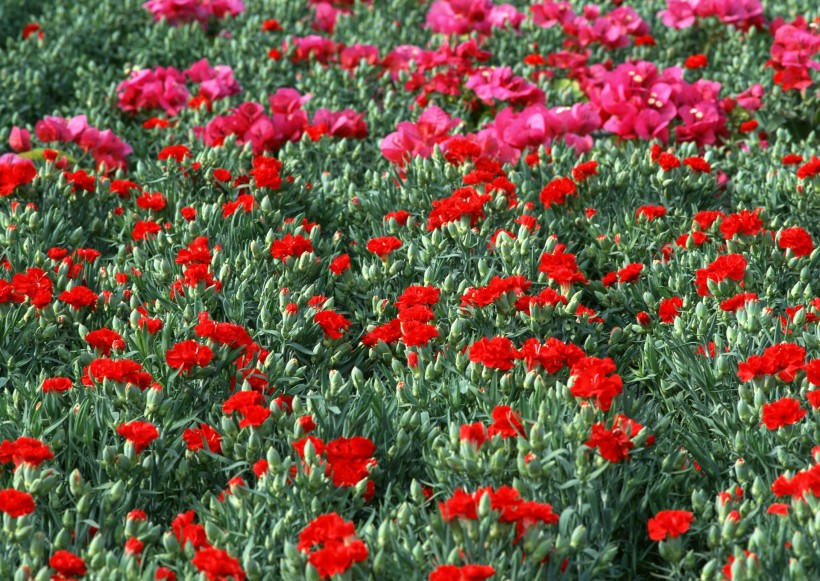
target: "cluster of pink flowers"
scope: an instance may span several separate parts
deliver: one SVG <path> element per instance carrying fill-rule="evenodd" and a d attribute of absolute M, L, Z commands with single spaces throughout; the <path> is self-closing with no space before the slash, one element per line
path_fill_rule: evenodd
<path fill-rule="evenodd" d="M 515 163 L 523 151 L 534 150 L 542 146 L 550 147 L 552 143 L 559 140 L 574 148 L 580 154 L 589 151 L 593 144 L 592 133 L 601 127 L 601 116 L 590 103 L 577 103 L 570 107 L 561 106 L 549 108 L 542 104 L 531 105 L 518 113 L 510 108 L 503 109 L 492 123 L 488 124 L 474 136 L 473 140 L 481 146 L 484 153 L 503 162 Z"/>
<path fill-rule="evenodd" d="M 622 64 L 588 84 L 585 89 L 592 103 L 604 120 L 603 128 L 614 133 L 624 139 L 656 139 L 667 141 L 674 121 L 679 122 L 675 127 L 677 142 L 693 141 L 699 147 L 716 144 L 719 140 L 727 135 L 726 116 L 718 100 L 721 83 L 701 79 L 693 83 L 689 83 L 683 79 L 683 70 L 674 66 L 659 72 L 655 64 L 645 61 L 636 61 Z"/>
<path fill-rule="evenodd" d="M 243 0 L 150 0 L 142 4 L 144 8 L 150 11 L 155 21 L 164 20 L 170 24 L 175 26 L 192 22 L 197 22 L 205 28 L 210 18 L 222 19 L 228 16 L 236 16 L 245 10 Z"/>
<path fill-rule="evenodd" d="M 766 64 L 775 70 L 774 82 L 779 85 L 785 90 L 800 90 L 805 89 L 812 85 L 810 71 L 820 69 L 820 62 L 811 59 L 820 51 L 820 33 L 810 27 L 803 17 L 799 17 L 789 24 L 785 23 L 781 20 L 774 22 L 771 28 L 774 35 L 774 39 L 771 49 L 771 58 Z"/>
<path fill-rule="evenodd" d="M 436 33 L 451 35 L 465 35 L 474 32 L 484 35 L 491 35 L 493 28 L 505 28 L 509 26 L 517 31 L 526 15 L 517 11 L 513 5 L 509 4 L 495 5 L 492 0 L 436 0 L 430 7 L 426 20 L 426 26 Z"/>
<path fill-rule="evenodd" d="M 593 143 L 591 133 L 601 127 L 601 119 L 592 105 L 584 103 L 566 107 L 547 108 L 544 104 L 530 105 L 518 113 L 511 108 L 504 108 L 494 120 L 478 132 L 462 136 L 452 136 L 448 132 L 459 124 L 460 120 L 451 118 L 438 107 L 432 106 L 423 113 L 417 123 L 401 122 L 397 125 L 397 131 L 386 136 L 381 144 L 382 154 L 394 164 L 403 165 L 407 159 L 417 157 L 429 157 L 437 144 L 446 152 L 453 145 L 463 146 L 465 140 L 477 146 L 477 154 L 505 163 L 517 161 L 522 152 L 542 146 L 549 146 L 556 140 L 561 140 L 581 153 L 589 151 Z"/>
<path fill-rule="evenodd" d="M 450 131 L 460 124 L 460 119 L 451 117 L 439 107 L 433 106 L 424 111 L 415 123 L 406 121 L 398 123 L 397 130 L 384 138 L 380 145 L 383 156 L 400 167 L 410 158 L 419 157 L 426 158 L 432 154 L 434 146 L 446 141 L 450 136 Z"/>
<path fill-rule="evenodd" d="M 76 143 L 84 152 L 90 152 L 98 167 L 105 166 L 108 170 L 121 169 L 127 169 L 127 156 L 133 151 L 131 147 L 109 129 L 103 130 L 89 126 L 85 115 L 79 115 L 70 119 L 52 116 L 48 116 L 36 123 L 35 128 L 35 135 L 43 144 L 56 143 Z M 10 139 L 10 144 L 18 153 L 31 150 L 30 132 L 26 129 L 14 127 Z"/>
<path fill-rule="evenodd" d="M 227 136 L 235 135 L 239 145 L 251 143 L 255 156 L 267 152 L 277 152 L 287 141 L 297 141 L 307 132 L 312 139 L 317 139 L 326 134 L 333 137 L 362 139 L 368 135 L 368 130 L 362 114 L 346 109 L 337 113 L 326 109 L 317 110 L 311 125 L 306 111 L 301 106 L 310 99 L 310 95 L 301 95 L 297 90 L 290 88 L 281 88 L 268 98 L 272 115 L 267 115 L 263 105 L 253 102 L 246 102 L 231 110 L 229 114 L 215 117 L 204 127 L 194 127 L 195 134 L 211 147 L 221 146 Z"/>
<path fill-rule="evenodd" d="M 513 105 L 528 105 L 545 103 L 545 95 L 542 89 L 520 77 L 513 75 L 511 67 L 505 66 L 503 67 L 489 67 L 476 69 L 467 79 L 465 87 L 474 91 L 476 95 L 483 103 L 491 105 L 496 101 L 505 101 Z"/>
<path fill-rule="evenodd" d="M 309 35 L 302 37 L 295 36 L 283 41 L 280 49 L 274 48 L 269 51 L 268 56 L 276 61 L 282 57 L 283 53 L 287 54 L 290 61 L 295 64 L 314 61 L 326 65 L 335 64 L 343 70 L 349 71 L 352 75 L 354 70 L 363 61 L 372 65 L 383 65 L 379 57 L 379 48 L 374 45 L 367 45 L 356 43 L 348 46 L 342 43 L 337 43 L 330 39 L 319 35 Z"/>
<path fill-rule="evenodd" d="M 677 29 L 683 29 L 691 27 L 700 19 L 714 17 L 725 23 L 745 31 L 753 27 L 761 27 L 763 23 L 763 10 L 760 0 L 667 0 L 667 8 L 657 14 L 665 25 Z"/>
<path fill-rule="evenodd" d="M 189 104 L 194 105 L 204 102 L 209 106 L 214 101 L 234 95 L 241 91 L 240 85 L 234 78 L 232 68 L 222 65 L 211 67 L 206 59 L 201 59 L 182 72 L 172 67 L 157 67 L 153 69 L 143 69 L 132 72 L 129 78 L 117 86 L 118 106 L 122 111 L 134 113 L 156 109 L 162 109 L 170 116 L 174 116 Z M 186 86 L 186 78 L 192 82 L 200 85 L 196 99 L 189 102 L 190 94 Z"/>
<path fill-rule="evenodd" d="M 356 3 L 352 0 L 308 0 L 308 3 L 314 12 L 314 21 L 312 26 L 315 30 L 325 32 L 332 34 L 334 30 L 339 15 L 348 15 L 353 14 L 352 6 Z M 365 0 L 363 3 L 369 4 L 373 0 Z"/>
<path fill-rule="evenodd" d="M 530 7 L 535 25 L 545 28 L 560 24 L 565 34 L 575 39 L 569 44 L 582 48 L 598 43 L 611 50 L 628 47 L 632 38 L 644 37 L 650 33 L 649 25 L 629 6 L 620 6 L 608 13 L 602 15 L 598 6 L 593 4 L 585 6 L 582 14 L 574 13 L 569 2 L 556 2 L 549 0 L 541 4 L 537 4 Z"/>

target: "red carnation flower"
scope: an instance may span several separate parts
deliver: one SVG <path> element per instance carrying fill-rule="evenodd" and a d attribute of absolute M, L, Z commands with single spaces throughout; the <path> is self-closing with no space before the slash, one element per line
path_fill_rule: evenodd
<path fill-rule="evenodd" d="M 227 581 L 229 578 L 235 581 L 244 581 L 246 577 L 245 573 L 242 569 L 239 561 L 224 550 L 209 547 L 199 550 L 193 558 L 192 563 L 200 572 L 204 573 L 208 581 Z"/>
<path fill-rule="evenodd" d="M 278 159 L 261 156 L 256 156 L 253 161 L 253 168 L 250 173 L 254 178 L 258 187 L 277 190 L 281 187 L 282 181 L 280 173 L 283 164 Z"/>
<path fill-rule="evenodd" d="M 100 352 L 100 354 L 106 357 L 110 355 L 112 349 L 122 350 L 126 348 L 124 340 L 120 334 L 110 329 L 104 328 L 99 330 L 91 331 L 86 335 L 85 340 L 88 344 Z"/>
<path fill-rule="evenodd" d="M 510 437 L 527 437 L 519 414 L 508 406 L 496 406 L 492 412 L 493 423 L 488 427 L 487 434 L 491 438 L 497 435 L 501 435 L 502 439 Z"/>
<path fill-rule="evenodd" d="M 327 339 L 339 339 L 343 337 L 343 333 L 349 328 L 352 327 L 352 323 L 344 316 L 332 310 L 326 310 L 318 312 L 314 315 L 313 319 L 322 329 Z"/>
<path fill-rule="evenodd" d="M 49 561 L 49 566 L 57 571 L 60 576 L 67 578 L 78 576 L 84 576 L 87 570 L 86 566 L 82 558 L 66 550 L 59 550 L 52 555 Z"/>
<path fill-rule="evenodd" d="M 682 510 L 665 510 L 659 512 L 652 518 L 648 522 L 648 529 L 650 538 L 654 541 L 662 541 L 669 537 L 677 537 L 688 531 L 694 519 L 693 513 Z"/>
<path fill-rule="evenodd" d="M 13 518 L 17 518 L 34 512 L 35 508 L 34 500 L 31 494 L 13 489 L 0 490 L 0 512 L 6 513 Z"/>
<path fill-rule="evenodd" d="M 222 437 L 214 428 L 207 424 L 202 423 L 199 428 L 187 428 L 183 433 L 183 439 L 186 443 L 188 449 L 194 451 L 204 449 L 206 444 L 210 452 L 218 454 L 222 453 L 221 444 Z"/>
<path fill-rule="evenodd" d="M 705 160 L 702 157 L 694 156 L 692 157 L 688 157 L 683 160 L 683 163 L 695 171 L 703 173 L 711 173 L 711 165 Z"/>
<path fill-rule="evenodd" d="M 43 393 L 62 392 L 66 391 L 72 388 L 73 382 L 70 378 L 64 377 L 54 377 L 52 378 L 44 379 L 41 385 L 41 389 Z"/>
<path fill-rule="evenodd" d="M 674 323 L 675 318 L 680 315 L 680 310 L 683 305 L 683 299 L 679 297 L 673 297 L 668 299 L 663 299 L 660 303 L 658 311 L 658 315 L 664 323 Z"/>
<path fill-rule="evenodd" d="M 161 229 L 160 225 L 152 221 L 141 220 L 136 223 L 134 228 L 132 231 L 132 239 L 136 241 L 146 239 L 150 236 L 156 235 Z"/>
<path fill-rule="evenodd" d="M 793 254 L 798 257 L 810 255 L 813 250 L 813 241 L 811 236 L 803 228 L 797 227 L 792 227 L 781 230 L 778 240 L 778 244 L 780 248 L 792 250 Z"/>
<path fill-rule="evenodd" d="M 577 193 L 576 184 L 570 179 L 566 177 L 557 177 L 545 186 L 541 191 L 539 197 L 540 201 L 548 208 L 553 203 L 561 205 L 565 203 L 567 196 Z"/>
<path fill-rule="evenodd" d="M 402 247 L 402 242 L 397 238 L 393 236 L 372 238 L 367 244 L 367 250 L 377 255 L 383 260 L 394 251 Z"/>
<path fill-rule="evenodd" d="M 48 445 L 34 438 L 23 436 L 14 441 L 4 440 L 0 445 L 0 464 L 13 462 L 16 467 L 25 464 L 33 466 L 39 466 L 45 461 L 54 458 L 53 453 Z"/>
<path fill-rule="evenodd" d="M 335 513 L 321 515 L 309 523 L 300 533 L 297 549 L 302 552 L 308 554 L 308 560 L 317 570 L 323 579 L 328 579 L 334 575 L 341 574 L 348 570 L 356 563 L 366 560 L 368 556 L 368 549 L 362 541 L 355 537 L 355 529 L 353 524 L 344 520 Z"/>
<path fill-rule="evenodd" d="M 598 175 L 597 168 L 597 161 L 593 160 L 591 161 L 582 163 L 577 165 L 572 171 L 572 176 L 575 181 L 580 183 L 592 176 Z"/>
<path fill-rule="evenodd" d="M 820 174 L 820 158 L 813 155 L 810 160 L 800 167 L 797 172 L 797 178 L 802 179 L 812 178 Z"/>
<path fill-rule="evenodd" d="M 482 581 L 494 575 L 496 571 L 491 565 L 465 565 L 460 567 L 453 565 L 443 565 L 438 567 L 430 573 L 429 581 Z"/>
<path fill-rule="evenodd" d="M 505 337 L 495 337 L 491 339 L 484 338 L 472 344 L 469 350 L 469 357 L 471 362 L 480 363 L 492 369 L 507 370 L 514 368 L 514 361 L 522 358 L 521 352 L 516 349 L 511 340 Z"/>
<path fill-rule="evenodd" d="M 657 218 L 660 218 L 665 216 L 667 212 L 666 208 L 664 206 L 656 205 L 645 205 L 640 207 L 636 211 L 636 219 L 638 219 L 641 215 L 645 216 L 647 220 L 651 221 Z"/>
<path fill-rule="evenodd" d="M 272 243 L 270 251 L 272 257 L 284 261 L 290 257 L 298 257 L 307 252 L 313 252 L 314 249 L 310 240 L 306 239 L 301 235 L 294 236 L 288 232 L 281 240 L 276 240 Z"/>
<path fill-rule="evenodd" d="M 31 304 L 39 309 L 49 304 L 52 299 L 52 283 L 46 272 L 38 268 L 28 268 L 24 274 L 15 274 L 12 280 L 12 286 L 14 291 L 27 297 L 31 300 Z"/>
<path fill-rule="evenodd" d="M 340 275 L 346 270 L 350 268 L 350 257 L 347 253 L 333 259 L 329 265 L 329 269 L 333 274 Z"/>
<path fill-rule="evenodd" d="M 158 192 L 151 194 L 147 192 L 143 192 L 136 200 L 137 205 L 142 209 L 156 211 L 160 211 L 166 207 L 167 203 L 167 198 L 162 193 Z"/>
<path fill-rule="evenodd" d="M 136 452 L 139 453 L 145 449 L 149 444 L 159 437 L 159 433 L 156 427 L 151 423 L 137 420 L 129 423 L 123 423 L 117 429 L 117 433 L 134 444 Z"/>
<path fill-rule="evenodd" d="M 763 405 L 762 414 L 762 421 L 769 430 L 773 430 L 796 423 L 806 415 L 807 411 L 801 407 L 800 402 L 788 396 L 774 402 Z"/>
<path fill-rule="evenodd" d="M 665 172 L 671 171 L 673 169 L 678 168 L 682 165 L 680 161 L 674 154 L 667 152 L 662 152 L 658 158 L 657 162 Z"/>
<path fill-rule="evenodd" d="M 182 373 L 190 372 L 194 366 L 204 367 L 208 365 L 213 357 L 213 351 L 206 345 L 202 345 L 193 340 L 188 340 L 177 344 L 166 352 L 166 361 L 170 367 L 181 370 Z"/>
<path fill-rule="evenodd" d="M 706 55 L 701 53 L 697 53 L 686 58 L 684 63 L 684 67 L 688 69 L 698 69 L 706 67 L 708 64 L 708 59 Z"/>
<path fill-rule="evenodd" d="M 158 160 L 166 160 L 171 158 L 176 160 L 178 163 L 182 163 L 183 159 L 187 157 L 191 157 L 190 150 L 189 148 L 183 145 L 171 145 L 163 148 L 158 155 Z"/>
<path fill-rule="evenodd" d="M 575 254 L 564 254 L 566 247 L 564 244 L 557 244 L 553 253 L 543 253 L 540 260 L 539 271 L 546 273 L 548 278 L 561 285 L 568 285 L 572 283 L 578 283 L 585 284 L 587 281 L 586 277 L 579 271 Z"/>

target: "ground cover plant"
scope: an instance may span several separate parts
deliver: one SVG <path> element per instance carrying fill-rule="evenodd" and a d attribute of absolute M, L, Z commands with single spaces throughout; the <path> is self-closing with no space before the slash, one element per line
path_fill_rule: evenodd
<path fill-rule="evenodd" d="M 74 2 L 0 0 L 0 570 L 0 579 L 28 580 L 503 579 L 820 579 L 820 253 L 813 244 L 820 234 L 820 10 L 807 0 L 498 1 L 488 0 L 78 0 Z"/>

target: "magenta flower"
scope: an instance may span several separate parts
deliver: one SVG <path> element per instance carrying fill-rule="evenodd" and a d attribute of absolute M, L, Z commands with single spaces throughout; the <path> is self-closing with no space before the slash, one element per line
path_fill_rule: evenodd
<path fill-rule="evenodd" d="M 186 106 L 189 98 L 189 93 L 185 85 L 185 77 L 183 73 L 172 67 L 157 67 L 153 69 L 143 69 L 132 72 L 129 78 L 117 86 L 118 106 L 122 111 L 134 113 L 156 109 L 162 109 L 170 116 L 175 116 Z"/>
<path fill-rule="evenodd" d="M 384 138 L 380 144 L 380 148 L 385 158 L 398 165 L 402 166 L 409 158 L 418 157 L 429 157 L 432 153 L 434 146 L 445 141 L 450 137 L 449 132 L 460 123 L 460 119 L 451 117 L 441 109 L 435 106 L 431 106 L 423 112 L 416 123 L 408 122 L 400 122 L 397 126 L 397 130 Z"/>
<path fill-rule="evenodd" d="M 530 105 L 545 102 L 545 94 L 541 89 L 522 78 L 513 75 L 511 67 L 489 67 L 477 69 L 473 74 L 468 77 L 465 87 L 474 91 L 479 99 L 486 104 L 491 105 L 496 101 L 507 101 L 514 105 Z"/>
<path fill-rule="evenodd" d="M 362 139 L 368 136 L 368 128 L 363 119 L 364 113 L 357 113 L 351 109 L 346 109 L 339 112 L 334 112 L 323 108 L 316 111 L 313 118 L 313 126 L 326 124 L 328 129 L 328 134 L 334 137 Z"/>
<path fill-rule="evenodd" d="M 234 79 L 233 70 L 229 67 L 224 65 L 210 66 L 207 59 L 204 58 L 187 68 L 184 73 L 191 81 L 200 85 L 198 94 L 206 98 L 210 101 L 214 101 L 237 94 L 242 90 L 238 82 Z"/>

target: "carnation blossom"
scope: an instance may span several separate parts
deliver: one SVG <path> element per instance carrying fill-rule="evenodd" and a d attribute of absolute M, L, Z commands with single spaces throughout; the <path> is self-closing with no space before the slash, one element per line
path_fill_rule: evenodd
<path fill-rule="evenodd" d="M 664 510 L 659 512 L 652 518 L 648 522 L 648 529 L 650 538 L 654 541 L 661 541 L 670 538 L 675 538 L 688 531 L 694 519 L 693 513 L 682 510 Z"/>

